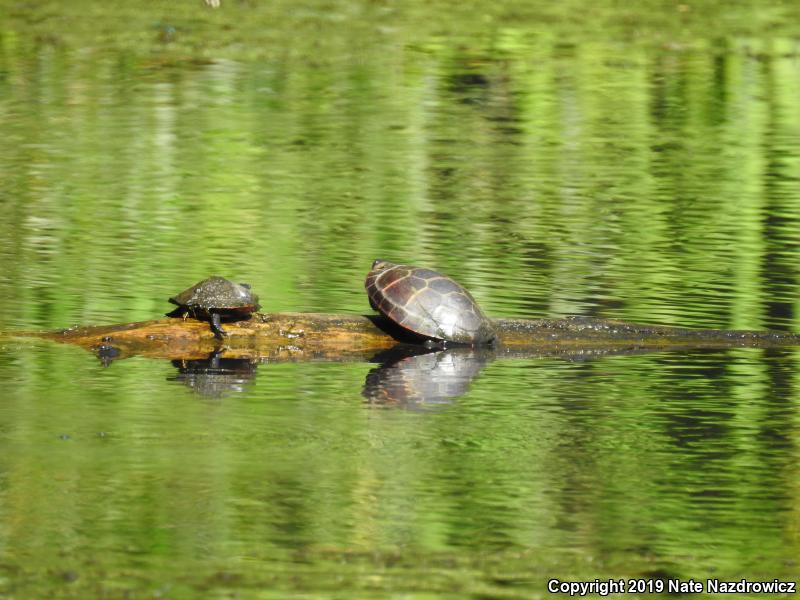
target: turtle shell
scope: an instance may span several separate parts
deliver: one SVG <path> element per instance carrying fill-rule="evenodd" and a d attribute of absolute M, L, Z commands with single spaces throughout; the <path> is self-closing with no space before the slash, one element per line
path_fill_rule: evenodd
<path fill-rule="evenodd" d="M 243 313 L 251 313 L 256 311 L 260 308 L 257 295 L 251 291 L 250 286 L 246 284 L 238 284 L 218 276 L 212 276 L 192 286 L 173 297 L 169 298 L 170 302 L 179 306 L 194 310 L 217 312 L 228 311 Z"/>
<path fill-rule="evenodd" d="M 469 292 L 451 278 L 430 269 L 391 263 L 386 261 L 376 260 L 366 278 L 365 285 L 371 306 L 400 326 L 418 335 L 428 338 L 466 344 L 482 344 L 492 342 L 496 336 L 494 327 Z"/>

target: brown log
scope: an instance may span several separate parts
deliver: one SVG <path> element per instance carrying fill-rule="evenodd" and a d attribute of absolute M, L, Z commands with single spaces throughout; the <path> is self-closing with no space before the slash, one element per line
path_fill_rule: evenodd
<path fill-rule="evenodd" d="M 228 334 L 222 342 L 215 338 L 207 322 L 191 319 L 169 318 L 117 325 L 74 327 L 65 330 L 21 333 L 15 335 L 33 336 L 78 345 L 95 352 L 111 347 L 119 358 L 137 355 L 176 359 L 202 358 L 221 347 L 225 356 L 277 360 L 306 360 L 310 359 L 345 360 L 365 357 L 397 344 L 397 331 L 383 317 L 355 315 L 309 313 L 254 314 L 251 319 L 223 325 Z M 640 325 L 618 321 L 588 318 L 561 319 L 496 319 L 495 323 L 498 333 L 497 352 L 513 355 L 532 354 L 568 354 L 696 348 L 772 347 L 800 345 L 800 335 L 778 331 L 756 331 L 700 330 L 675 327 Z"/>

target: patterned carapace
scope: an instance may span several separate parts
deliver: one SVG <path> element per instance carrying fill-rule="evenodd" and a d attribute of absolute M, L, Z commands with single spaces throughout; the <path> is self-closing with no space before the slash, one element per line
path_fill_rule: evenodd
<path fill-rule="evenodd" d="M 239 320 L 249 318 L 250 314 L 260 309 L 258 296 L 252 292 L 248 284 L 238 284 L 218 276 L 212 276 L 196 284 L 173 297 L 169 298 L 169 302 L 179 307 L 166 315 L 172 317 L 191 317 L 203 320 L 208 320 L 216 337 L 221 339 L 227 333 L 221 326 L 222 320 Z"/>
<path fill-rule="evenodd" d="M 376 259 L 366 279 L 365 284 L 371 306 L 402 327 L 425 338 L 472 345 L 490 343 L 496 338 L 495 329 L 468 291 L 449 277 L 430 269 L 396 264 Z"/>

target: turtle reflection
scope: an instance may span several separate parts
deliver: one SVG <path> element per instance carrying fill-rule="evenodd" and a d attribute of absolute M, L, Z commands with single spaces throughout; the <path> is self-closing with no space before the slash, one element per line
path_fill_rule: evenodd
<path fill-rule="evenodd" d="M 255 377 L 257 365 L 249 359 L 241 358 L 220 358 L 221 351 L 213 351 L 207 359 L 185 360 L 173 360 L 172 364 L 178 369 L 178 374 L 168 377 L 168 381 L 178 381 L 183 383 L 197 394 L 210 398 L 222 398 L 237 393 L 242 393 Z"/>
<path fill-rule="evenodd" d="M 366 378 L 362 394 L 370 403 L 387 405 L 391 404 L 422 408 L 449 404 L 455 399 L 467 392 L 472 381 L 495 354 L 491 349 L 470 347 L 456 347 L 438 351 L 417 346 L 398 346 L 375 356 L 371 361 L 382 363 L 369 372 Z"/>
<path fill-rule="evenodd" d="M 103 367 L 109 367 L 113 361 L 121 357 L 122 353 L 120 349 L 104 343 L 94 349 L 96 355 Z"/>

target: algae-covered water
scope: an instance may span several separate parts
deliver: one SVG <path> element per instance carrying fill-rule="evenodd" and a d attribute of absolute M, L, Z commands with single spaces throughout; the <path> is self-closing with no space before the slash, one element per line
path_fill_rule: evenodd
<path fill-rule="evenodd" d="M 746 349 L 486 360 L 479 355 L 411 356 L 389 371 L 364 358 L 318 363 L 296 354 L 290 362 L 193 364 L 144 358 L 104 361 L 79 348 L 14 337 L 14 331 L 145 320 L 170 310 L 166 298 L 213 273 L 252 284 L 265 311 L 370 312 L 362 280 L 375 257 L 435 267 L 461 280 L 491 316 L 532 317 L 578 315 L 681 326 L 800 330 L 800 8 L 796 3 L 670 2 L 266 2 L 223 0 L 217 9 L 200 2 L 0 2 L 0 462 L 0 594 L 11 597 L 138 598 L 532 598 L 548 596 L 548 580 L 635 579 L 794 581 L 800 580 L 800 350 Z M 387 390 L 426 390 L 425 399 L 385 402 Z"/>

